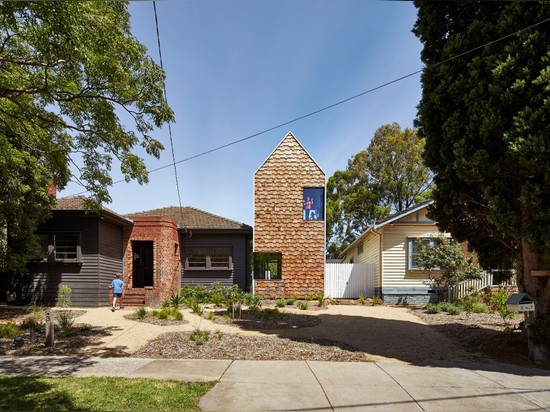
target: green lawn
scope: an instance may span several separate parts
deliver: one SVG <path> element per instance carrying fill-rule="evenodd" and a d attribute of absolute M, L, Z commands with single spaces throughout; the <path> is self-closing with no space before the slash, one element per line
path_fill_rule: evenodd
<path fill-rule="evenodd" d="M 199 400 L 215 383 L 191 383 L 168 380 L 138 379 L 107 377 L 63 378 L 15 376 L 0 376 L 0 410 L 49 411 L 130 411 L 140 410 L 171 411 L 197 411 Z"/>

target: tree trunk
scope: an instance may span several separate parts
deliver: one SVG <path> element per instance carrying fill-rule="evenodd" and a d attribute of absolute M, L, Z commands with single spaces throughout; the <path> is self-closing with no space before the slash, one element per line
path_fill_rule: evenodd
<path fill-rule="evenodd" d="M 528 335 L 529 357 L 538 364 L 550 364 L 550 342 L 541 342 L 533 340 L 533 334 L 529 332 L 529 325 L 538 319 L 550 316 L 550 277 L 546 276 L 532 276 L 531 271 L 538 268 L 542 256 L 529 251 L 523 242 L 522 249 L 522 260 L 520 264 L 520 270 L 522 274 L 522 282 L 518 282 L 518 289 L 531 296 L 535 301 L 535 311 L 534 316 L 526 316 L 526 326 L 528 330 Z"/>

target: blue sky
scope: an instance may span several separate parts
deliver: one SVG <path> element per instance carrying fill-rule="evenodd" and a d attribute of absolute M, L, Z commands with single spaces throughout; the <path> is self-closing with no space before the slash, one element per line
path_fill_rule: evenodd
<path fill-rule="evenodd" d="M 420 57 L 421 44 L 411 32 L 417 14 L 412 2 L 367 0 L 291 0 L 189 1 L 166 0 L 156 2 L 164 65 L 167 77 L 167 96 L 176 118 L 172 131 L 176 161 L 183 159 L 259 132 L 383 84 L 422 68 Z M 350 157 L 367 147 L 376 129 L 383 124 L 397 122 L 403 127 L 412 127 L 421 93 L 419 74 L 334 108 L 222 150 L 177 165 L 182 205 L 191 206 L 248 224 L 253 224 L 253 174 L 285 135 L 291 130 L 329 177 L 337 170 L 344 169 Z M 113 185 L 110 191 L 113 202 L 106 206 L 120 213 L 125 213 L 178 205 L 173 167 L 150 173 L 150 184 L 122 183 Z M 152 2 L 130 2 L 133 33 L 148 49 L 151 56 L 158 62 L 158 51 Z M 172 163 L 168 127 L 153 133 L 167 147 L 160 159 L 145 158 L 149 170 Z M 70 185 L 57 196 L 66 196 L 82 191 L 78 186 Z M 113 180 L 121 179 L 121 173 L 113 168 Z"/>

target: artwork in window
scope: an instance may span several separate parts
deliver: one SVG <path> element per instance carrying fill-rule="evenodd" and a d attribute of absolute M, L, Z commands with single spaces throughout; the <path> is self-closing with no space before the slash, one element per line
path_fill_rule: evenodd
<path fill-rule="evenodd" d="M 303 220 L 324 220 L 324 188 L 303 188 Z"/>
<path fill-rule="evenodd" d="M 254 279 L 271 280 L 276 280 L 281 279 L 282 275 L 281 267 L 282 255 L 281 253 L 269 253 L 257 252 L 253 254 Z"/>

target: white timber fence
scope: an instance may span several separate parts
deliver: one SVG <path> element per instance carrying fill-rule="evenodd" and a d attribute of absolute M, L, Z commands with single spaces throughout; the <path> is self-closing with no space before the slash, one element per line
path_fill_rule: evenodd
<path fill-rule="evenodd" d="M 370 264 L 354 264 L 332 263 L 326 263 L 325 268 L 324 294 L 330 298 L 343 298 L 356 299 L 360 296 L 367 297 L 373 297 L 375 292 L 374 277 L 374 265 Z"/>
<path fill-rule="evenodd" d="M 477 291 L 493 285 L 493 274 L 487 271 L 483 274 L 481 279 L 475 279 L 463 281 L 456 284 L 448 286 L 448 298 L 450 302 L 460 299 Z"/>

